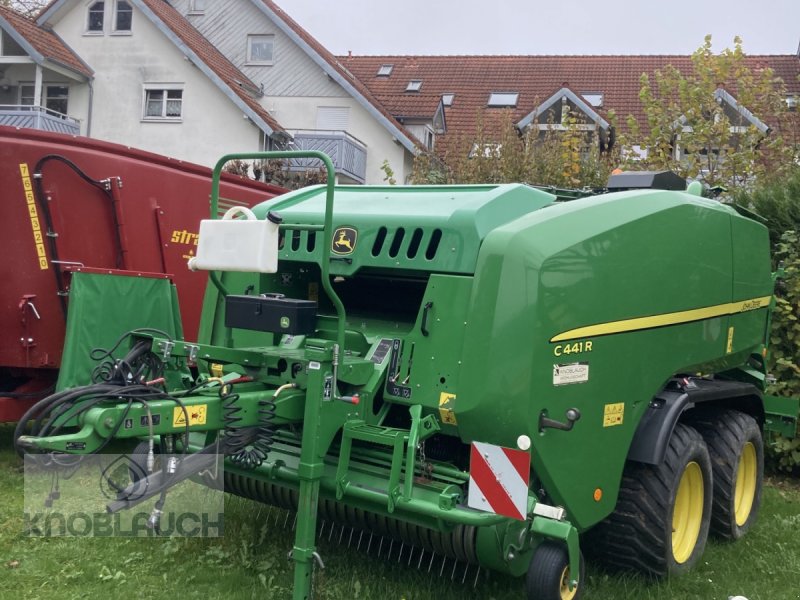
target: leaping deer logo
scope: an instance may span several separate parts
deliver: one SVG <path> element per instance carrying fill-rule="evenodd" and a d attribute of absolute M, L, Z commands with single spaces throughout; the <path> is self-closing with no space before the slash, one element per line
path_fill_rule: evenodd
<path fill-rule="evenodd" d="M 357 237 L 357 231 L 351 227 L 339 227 L 334 233 L 334 238 L 332 244 L 332 251 L 336 254 L 344 255 L 351 254 L 355 249 Z"/>

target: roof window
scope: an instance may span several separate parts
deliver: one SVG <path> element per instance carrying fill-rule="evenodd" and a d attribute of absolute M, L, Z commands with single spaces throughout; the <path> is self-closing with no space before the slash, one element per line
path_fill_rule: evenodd
<path fill-rule="evenodd" d="M 386 77 L 390 76 L 393 70 L 393 64 L 382 64 L 379 68 L 377 72 L 377 76 L 382 76 Z"/>
<path fill-rule="evenodd" d="M 446 93 L 442 95 L 442 101 L 443 105 L 447 107 L 452 106 L 454 99 L 455 94 L 451 93 Z"/>
<path fill-rule="evenodd" d="M 420 80 L 410 80 L 407 86 L 405 91 L 417 92 L 420 91 L 422 85 L 422 81 Z"/>
<path fill-rule="evenodd" d="M 492 92 L 489 97 L 488 104 L 489 107 L 515 107 L 518 99 L 518 92 Z"/>

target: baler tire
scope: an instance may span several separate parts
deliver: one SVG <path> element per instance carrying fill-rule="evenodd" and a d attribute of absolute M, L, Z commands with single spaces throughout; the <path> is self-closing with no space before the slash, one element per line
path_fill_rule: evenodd
<path fill-rule="evenodd" d="M 528 600 L 579 600 L 585 586 L 585 566 L 583 556 L 580 556 L 578 584 L 574 590 L 570 591 L 568 587 L 569 575 L 569 559 L 565 545 L 557 542 L 547 541 L 540 544 L 535 550 L 527 573 L 526 588 Z"/>
<path fill-rule="evenodd" d="M 637 570 L 657 577 L 679 574 L 691 568 L 702 556 L 708 535 L 711 514 L 713 477 L 708 448 L 698 431 L 684 423 L 678 423 L 671 436 L 663 461 L 658 466 L 629 461 L 624 470 L 616 507 L 613 513 L 589 533 L 598 558 L 612 567 Z M 681 511 L 687 519 L 683 526 L 698 531 L 690 531 L 677 558 L 673 540 L 677 499 L 680 490 L 683 494 L 682 504 L 688 502 L 688 508 Z M 696 497 L 697 487 L 703 494 L 697 502 Z M 699 526 L 696 512 L 700 507 Z M 692 503 L 695 511 L 692 517 Z M 677 543 L 682 544 L 679 536 Z"/>
<path fill-rule="evenodd" d="M 694 424 L 704 438 L 709 449 L 713 472 L 713 500 L 711 522 L 711 533 L 732 541 L 742 537 L 756 521 L 761 502 L 764 466 L 764 456 L 763 439 L 759 425 L 753 417 L 739 411 L 727 410 L 701 419 Z"/>

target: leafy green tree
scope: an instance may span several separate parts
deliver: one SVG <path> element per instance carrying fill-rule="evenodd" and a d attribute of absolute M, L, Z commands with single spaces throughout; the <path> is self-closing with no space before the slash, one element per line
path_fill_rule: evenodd
<path fill-rule="evenodd" d="M 641 78 L 640 98 L 645 114 L 646 130 L 632 117 L 628 117 L 629 139 L 636 140 L 648 155 L 642 160 L 631 159 L 641 168 L 669 169 L 685 177 L 701 180 L 710 186 L 743 187 L 751 185 L 754 180 L 782 176 L 797 157 L 796 135 L 797 129 L 797 114 L 788 112 L 785 84 L 767 67 L 754 68 L 747 62 L 740 38 L 734 38 L 734 49 L 726 49 L 718 54 L 712 53 L 711 36 L 706 36 L 704 44 L 690 56 L 692 69 L 682 71 L 671 65 L 655 72 L 652 80 L 644 73 Z M 736 99 L 737 103 L 771 128 L 766 134 L 730 107 L 726 101 L 714 93 L 723 89 Z"/>
<path fill-rule="evenodd" d="M 766 219 L 766 224 L 769 230 L 772 246 L 776 247 L 784 233 L 789 230 L 800 231 L 800 166 L 795 165 L 789 169 L 785 178 L 779 179 L 774 178 L 749 190 L 742 190 L 735 194 L 735 200 L 740 204 L 753 210 Z"/>
<path fill-rule="evenodd" d="M 564 116 L 558 127 L 539 129 L 534 125 L 521 133 L 515 127 L 512 111 L 504 111 L 488 126 L 480 112 L 476 117 L 475 133 L 456 135 L 454 140 L 448 140 L 446 151 L 439 153 L 426 153 L 419 155 L 415 161 L 411 179 L 413 183 L 494 183 L 523 182 L 531 184 L 568 188 L 603 187 L 611 171 L 620 159 L 617 150 L 602 152 L 598 132 L 588 132 L 580 128 L 582 121 L 574 112 Z M 613 113 L 609 118 L 613 123 Z"/>

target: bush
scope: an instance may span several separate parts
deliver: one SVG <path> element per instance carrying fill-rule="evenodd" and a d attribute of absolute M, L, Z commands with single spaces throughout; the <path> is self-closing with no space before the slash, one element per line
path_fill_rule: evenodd
<path fill-rule="evenodd" d="M 775 383 L 770 386 L 768 392 L 774 395 L 792 397 L 800 396 L 800 368 L 797 364 L 797 359 L 800 354 L 800 237 L 795 231 L 791 230 L 781 235 L 775 251 L 775 261 L 783 264 L 784 274 L 783 280 L 779 283 L 777 302 L 772 318 L 772 327 L 770 340 L 769 371 L 775 378 Z M 778 436 L 773 445 L 767 449 L 767 460 L 778 470 L 800 472 L 800 430 L 793 440 Z"/>

